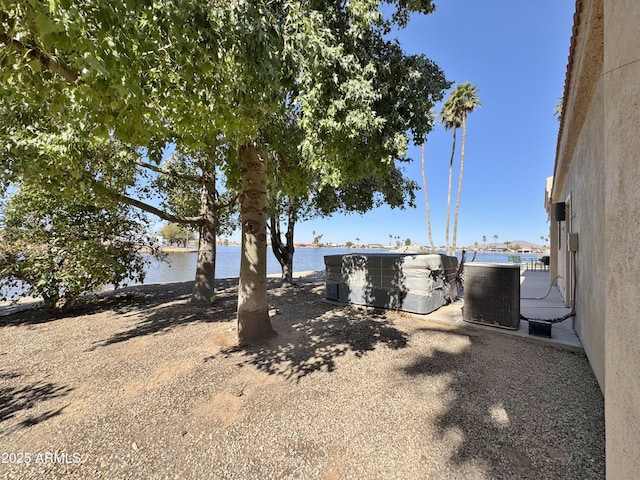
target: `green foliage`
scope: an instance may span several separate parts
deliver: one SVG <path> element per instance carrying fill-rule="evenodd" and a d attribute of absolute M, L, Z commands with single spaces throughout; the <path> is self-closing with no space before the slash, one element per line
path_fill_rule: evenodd
<path fill-rule="evenodd" d="M 415 192 L 418 187 L 417 183 L 404 177 L 401 169 L 394 166 L 388 170 L 387 178 L 372 175 L 355 182 L 336 188 L 326 186 L 316 191 L 313 197 L 315 211 L 322 216 L 327 216 L 337 212 L 351 212 L 364 213 L 385 203 L 393 208 L 403 209 L 407 206 L 415 207 Z"/>
<path fill-rule="evenodd" d="M 71 0 L 58 1 L 53 9 L 45 2 L 30 0 L 18 3 L 2 0 L 0 23 L 0 87 L 7 111 L 29 105 L 33 111 L 47 112 L 48 120 L 57 125 L 78 125 L 88 139 L 104 139 L 114 136 L 125 142 L 147 148 L 151 159 L 159 163 L 165 143 L 176 140 L 192 149 L 214 146 L 222 133 L 234 148 L 247 138 L 257 138 L 261 127 L 273 113 L 282 112 L 295 80 L 297 58 L 315 35 L 318 28 L 296 1 L 286 5 L 263 2 L 211 2 L 206 0 L 153 2 L 88 0 L 78 3 Z M 43 147 L 47 144 L 36 137 L 43 125 L 37 125 L 29 141 Z M 18 128 L 28 124 L 20 121 Z"/>
<path fill-rule="evenodd" d="M 423 56 L 411 56 L 404 54 L 398 43 L 384 36 L 388 23 L 381 20 L 378 2 L 357 2 L 359 15 L 355 19 L 351 17 L 353 9 L 351 3 L 336 3 L 328 6 L 322 17 L 334 36 L 333 47 L 323 50 L 322 62 L 313 65 L 314 74 L 301 76 L 295 98 L 301 131 L 300 151 L 308 167 L 319 174 L 321 188 L 327 185 L 336 188 L 351 184 L 371 176 L 384 177 L 395 160 L 405 160 L 410 132 L 414 140 L 421 142 L 425 134 L 432 129 L 425 115 L 443 95 L 443 91 L 450 86 L 439 68 Z M 414 2 L 427 6 L 431 2 Z"/>
<path fill-rule="evenodd" d="M 88 197 L 72 203 L 65 199 L 40 189 L 24 186 L 5 205 L 4 212 L 5 216 L 0 234 L 0 274 L 3 296 L 41 296 L 49 308 L 64 308 L 75 303 L 82 294 L 92 292 L 104 285 L 125 286 L 130 279 L 140 283 L 144 278 L 144 269 L 147 261 L 140 251 L 141 246 L 150 247 L 151 253 L 157 255 L 151 240 L 144 233 L 141 220 L 128 209 L 109 205 L 98 206 Z"/>
<path fill-rule="evenodd" d="M 187 239 L 191 240 L 191 239 L 195 238 L 193 234 L 186 226 L 174 224 L 167 224 L 160 229 L 159 233 L 163 238 L 169 245 L 179 244 L 183 244 L 187 247 Z"/>
<path fill-rule="evenodd" d="M 230 235 L 238 224 L 238 211 L 236 203 L 232 201 L 233 191 L 228 188 L 228 180 L 220 167 L 227 160 L 228 148 L 225 144 L 218 147 L 211 156 L 198 149 L 193 155 L 187 155 L 176 149 L 160 166 L 165 173 L 155 175 L 148 184 L 146 195 L 160 200 L 160 205 L 165 211 L 180 217 L 197 217 L 201 215 L 202 203 L 202 185 L 205 173 L 215 174 L 215 202 L 219 205 L 226 205 L 216 211 L 216 235 Z"/>
<path fill-rule="evenodd" d="M 161 205 L 165 210 L 177 215 L 184 216 L 197 216 L 199 213 L 200 205 L 201 183 L 186 181 L 178 176 L 183 174 L 198 177 L 202 176 L 202 165 L 195 159 L 175 151 L 161 166 L 169 174 L 161 174 L 156 176 L 151 185 L 155 188 L 152 196 L 160 195 Z"/>
<path fill-rule="evenodd" d="M 394 22 L 403 27 L 412 12 L 430 13 L 434 7 L 430 0 L 395 1 L 391 21 L 383 18 L 378 1 L 211 2 L 206 0 L 154 2 L 85 0 L 81 3 L 65 0 L 50 3 L 31 0 L 19 3 L 1 0 L 0 35 L 0 114 L 6 118 L 0 136 L 9 145 L 1 155 L 12 160 L 4 172 L 32 174 L 30 159 L 46 156 L 51 172 L 64 161 L 74 178 L 83 172 L 85 145 L 75 149 L 74 141 L 92 144 L 116 137 L 123 143 L 145 148 L 151 159 L 159 164 L 166 143 L 176 141 L 191 153 L 200 148 L 215 149 L 221 141 L 235 154 L 220 165 L 230 180 L 237 174 L 237 147 L 250 139 L 266 141 L 278 153 L 284 145 L 292 145 L 320 188 L 329 185 L 338 189 L 374 177 L 384 178 L 396 160 L 405 160 L 409 136 L 421 140 L 431 128 L 425 115 L 449 85 L 440 69 L 423 56 L 405 55 L 397 43 L 385 37 Z M 113 163 L 131 169 L 127 161 Z M 297 131 L 281 127 L 289 122 Z"/>
<path fill-rule="evenodd" d="M 417 183 L 405 178 L 401 163 L 408 160 L 406 155 L 409 139 L 421 143 L 433 126 L 429 112 L 450 85 L 437 65 L 421 55 L 406 55 L 396 41 L 387 38 L 391 22 L 383 19 L 378 2 L 364 1 L 350 2 L 324 2 L 315 4 L 316 25 L 326 25 L 333 38 L 325 37 L 326 31 L 320 29 L 313 38 L 307 38 L 309 50 L 303 52 L 298 60 L 302 69 L 289 98 L 287 116 L 275 118 L 263 129 L 263 134 L 274 154 L 274 182 L 278 192 L 270 191 L 271 216 L 283 217 L 290 207 L 297 208 L 299 218 L 343 212 L 363 213 L 384 204 L 399 208 L 414 206 Z M 429 13 L 433 8 L 431 2 L 397 2 L 398 14 L 392 21 L 406 20 L 408 10 Z"/>
<path fill-rule="evenodd" d="M 468 82 L 457 85 L 445 102 L 441 111 L 441 122 L 445 124 L 445 128 L 449 129 L 454 128 L 459 128 L 462 124 L 465 117 L 471 112 L 482 105 L 478 95 L 478 87 Z"/>
<path fill-rule="evenodd" d="M 431 0 L 393 0 L 390 20 L 383 17 L 380 2 L 370 0 L 336 1 L 301 0 L 216 2 L 209 0 L 170 0 L 159 2 L 132 0 L 27 0 L 20 2 L 0 0 L 0 173 L 6 181 L 34 181 L 54 192 L 51 182 L 63 170 L 73 179 L 94 187 L 94 158 L 85 156 L 88 149 L 112 139 L 146 154 L 154 165 L 161 165 L 164 148 L 174 142 L 189 155 L 202 150 L 210 155 L 222 144 L 228 148 L 217 166 L 231 185 L 240 185 L 239 148 L 250 143 L 282 156 L 289 165 L 280 179 L 277 202 L 299 202 L 304 209 L 311 192 L 321 192 L 310 207 L 325 211 L 366 211 L 382 201 L 399 206 L 412 201 L 416 185 L 404 178 L 399 162 L 405 161 L 410 139 L 422 141 L 431 128 L 426 114 L 449 86 L 440 68 L 423 56 L 406 55 L 395 41 L 386 39 L 393 26 L 405 26 L 412 12 L 430 13 L 434 8 Z M 166 204 L 180 212 L 192 209 L 192 195 L 176 185 L 166 185 Z M 111 165 L 127 178 L 136 178 L 137 166 L 129 157 L 114 157 Z M 132 184 L 123 182 L 119 190 L 120 200 Z M 219 174 L 209 163 L 206 174 Z"/>

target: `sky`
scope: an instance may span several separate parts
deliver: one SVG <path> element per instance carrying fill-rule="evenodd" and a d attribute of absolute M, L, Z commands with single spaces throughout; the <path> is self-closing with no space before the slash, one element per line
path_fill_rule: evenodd
<path fill-rule="evenodd" d="M 552 112 L 562 96 L 576 0 L 539 0 L 535 2 L 514 0 L 436 0 L 436 12 L 427 16 L 413 16 L 408 26 L 396 34 L 403 48 L 409 54 L 423 53 L 443 70 L 448 80 L 458 83 L 470 82 L 477 86 L 482 106 L 468 116 L 464 175 L 458 226 L 457 246 L 482 245 L 484 235 L 490 245 L 498 234 L 497 242 L 521 240 L 542 244 L 541 236 L 548 237 L 549 229 L 544 203 L 546 177 L 552 176 L 559 123 Z M 428 245 L 425 199 L 423 189 L 417 192 L 416 207 L 403 210 L 380 207 L 366 214 L 335 215 L 331 217 L 300 222 L 296 225 L 295 242 L 311 244 L 315 232 L 322 235 L 321 242 L 343 244 L 348 242 L 389 244 L 391 236 L 423 245 Z M 437 246 L 444 245 L 447 198 L 448 164 L 451 152 L 452 133 L 438 123 L 427 138 L 424 151 L 433 238 Z M 414 160 L 405 167 L 407 176 L 422 185 L 421 148 L 411 145 L 408 156 Z M 452 218 L 457 185 L 461 131 L 459 131 L 452 190 Z M 231 239 L 240 240 L 236 233 Z M 435 106 L 439 113 L 442 104 Z"/>

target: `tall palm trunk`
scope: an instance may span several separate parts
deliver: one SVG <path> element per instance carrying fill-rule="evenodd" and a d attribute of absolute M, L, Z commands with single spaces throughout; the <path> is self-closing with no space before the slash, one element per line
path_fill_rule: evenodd
<path fill-rule="evenodd" d="M 453 254 L 456 252 L 452 252 L 449 240 L 449 232 L 451 208 L 451 194 L 452 178 L 453 166 L 456 143 L 457 132 L 457 128 L 455 126 L 453 129 L 453 142 L 449 168 L 448 187 L 447 206 L 446 227 L 445 231 L 446 249 L 447 254 Z"/>
<path fill-rule="evenodd" d="M 238 345 L 244 345 L 262 342 L 276 335 L 271 325 L 268 308 L 266 268 L 267 264 L 267 235 L 266 231 L 267 213 L 267 156 L 264 150 L 259 151 L 250 141 L 240 149 L 242 188 L 240 201 L 242 232 L 242 243 L 237 315 Z"/>
<path fill-rule="evenodd" d="M 466 114 L 464 111 L 462 114 L 462 139 L 461 143 L 460 166 L 459 178 L 457 194 L 456 206 L 454 219 L 453 240 L 453 251 L 455 252 L 456 248 L 457 234 L 457 228 L 461 193 L 463 177 L 464 163 L 464 158 L 466 135 Z"/>
<path fill-rule="evenodd" d="M 201 191 L 200 213 L 204 221 L 200 226 L 199 231 L 199 242 L 195 281 L 191 299 L 193 303 L 198 303 L 202 304 L 212 302 L 215 294 L 215 273 L 216 251 L 216 234 L 217 208 L 215 194 L 215 175 L 212 169 L 203 173 L 203 183 Z"/>
<path fill-rule="evenodd" d="M 477 95 L 477 87 L 467 82 L 457 86 L 445 103 L 441 115 L 442 122 L 445 122 L 445 128 L 454 128 L 454 146 L 453 150 L 455 150 L 455 143 L 456 129 L 463 126 L 463 135 L 461 151 L 461 161 L 454 223 L 453 242 L 451 249 L 454 254 L 457 246 L 457 227 L 464 166 L 464 150 L 466 138 L 466 117 L 469 112 L 474 110 L 482 104 Z M 450 199 L 452 168 L 454 153 L 452 150 L 449 175 L 449 192 L 447 218 L 447 246 L 449 249 L 448 236 L 448 231 L 450 219 Z"/>
<path fill-rule="evenodd" d="M 424 192 L 425 196 L 427 221 L 428 235 L 432 253 L 435 251 L 435 245 L 432 236 L 431 224 L 430 219 L 430 211 L 427 186 L 425 171 L 425 157 L 424 153 L 425 149 L 424 142 L 422 145 L 422 176 Z"/>

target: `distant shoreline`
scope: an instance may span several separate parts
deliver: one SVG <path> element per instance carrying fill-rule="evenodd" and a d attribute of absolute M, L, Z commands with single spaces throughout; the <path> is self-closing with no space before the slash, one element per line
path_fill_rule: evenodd
<path fill-rule="evenodd" d="M 363 249 L 386 250 L 386 247 L 377 247 L 357 246 L 359 247 L 330 246 L 294 245 L 296 249 L 318 249 L 322 248 L 329 249 L 339 248 L 346 249 Z M 198 253 L 198 247 L 188 247 L 162 246 L 159 248 L 161 252 L 168 253 Z M 227 245 L 218 244 L 217 247 L 224 247 L 231 246 L 240 247 L 240 245 L 235 243 Z M 148 253 L 151 250 L 147 247 L 142 247 L 141 250 Z M 270 243 L 267 247 L 271 248 Z"/>
<path fill-rule="evenodd" d="M 348 247 L 346 246 L 328 246 L 326 245 L 318 246 L 303 244 L 301 245 L 295 245 L 295 249 L 334 249 L 365 250 L 381 250 L 397 252 L 401 252 L 407 248 L 406 246 L 399 247 L 383 246 L 382 247 L 362 245 Z M 546 251 L 522 251 L 483 249 L 456 249 L 456 253 L 461 253 L 465 251 L 469 254 L 475 252 L 485 254 L 539 254 L 545 254 Z M 161 246 L 160 251 L 164 253 L 198 253 L 198 246 L 187 247 Z M 233 246 L 240 247 L 239 244 L 234 243 L 228 245 L 218 244 L 217 246 L 222 247 Z M 147 252 L 151 250 L 146 247 L 142 247 L 140 251 Z M 440 248 L 436 252 L 442 253 Z M 269 249 L 272 246 L 268 245 Z"/>
<path fill-rule="evenodd" d="M 197 253 L 199 248 L 195 247 L 186 247 L 188 248 L 183 247 L 161 246 L 159 250 L 165 253 L 185 253 L 183 252 L 192 253 Z"/>

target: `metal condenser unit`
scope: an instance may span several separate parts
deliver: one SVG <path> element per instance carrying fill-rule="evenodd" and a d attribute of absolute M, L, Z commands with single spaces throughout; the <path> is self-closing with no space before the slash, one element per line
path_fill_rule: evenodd
<path fill-rule="evenodd" d="M 518 329 L 520 320 L 520 266 L 511 264 L 479 263 L 465 263 L 464 271 L 465 275 L 464 290 L 463 321 L 477 323 L 510 329 Z"/>

